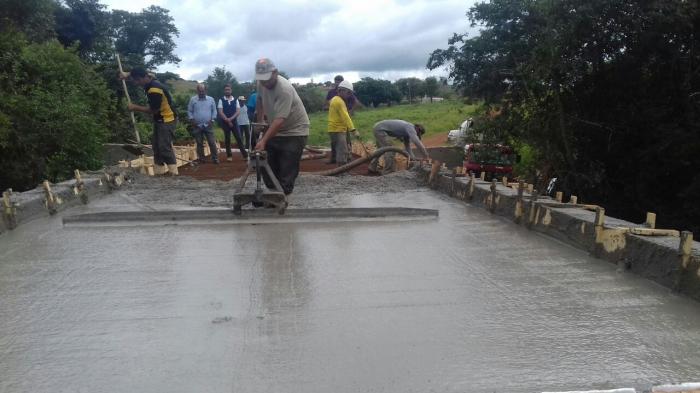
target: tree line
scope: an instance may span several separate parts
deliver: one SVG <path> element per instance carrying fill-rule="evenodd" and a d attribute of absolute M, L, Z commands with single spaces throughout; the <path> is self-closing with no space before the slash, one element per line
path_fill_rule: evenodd
<path fill-rule="evenodd" d="M 529 153 L 520 173 L 532 179 L 560 178 L 564 193 L 578 195 L 580 200 L 602 203 L 613 215 L 642 223 L 645 211 L 657 212 L 659 225 L 691 230 L 700 235 L 700 177 L 696 171 L 700 166 L 700 3 L 695 1 L 559 0 L 492 0 L 476 4 L 466 13 L 472 25 L 482 30 L 473 38 L 464 33 L 456 33 L 449 39 L 447 48 L 434 50 L 427 62 L 428 69 L 447 65 L 455 85 L 465 95 L 484 100 L 484 115 L 476 124 L 494 140 L 507 141 Z"/>
<path fill-rule="evenodd" d="M 429 77 L 422 79 L 412 77 L 399 79 L 394 82 L 387 80 L 365 77 L 353 84 L 358 99 L 367 107 L 377 107 L 382 104 L 391 105 L 403 102 L 412 103 L 419 101 L 425 96 L 447 98 L 451 97 L 454 93 L 446 78 Z M 243 95 L 247 96 L 255 87 L 251 82 L 241 82 L 229 71 L 222 67 L 215 67 L 203 83 L 207 86 L 208 94 L 218 98 L 226 84 L 231 84 L 234 96 Z M 331 80 L 321 83 L 293 84 L 303 102 L 308 113 L 324 110 L 326 92 L 333 86 Z M 283 71 L 279 75 L 289 78 Z"/>

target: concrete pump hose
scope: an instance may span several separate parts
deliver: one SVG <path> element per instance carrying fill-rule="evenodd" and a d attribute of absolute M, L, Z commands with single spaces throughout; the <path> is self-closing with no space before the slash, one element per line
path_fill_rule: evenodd
<path fill-rule="evenodd" d="M 371 155 L 357 159 L 339 167 L 324 171 L 318 172 L 313 173 L 317 175 L 328 176 L 332 176 L 340 174 L 350 170 L 356 167 L 381 156 L 386 153 L 391 152 L 395 152 L 403 155 L 408 157 L 408 155 L 404 149 L 398 147 L 391 146 L 385 147 L 375 150 Z"/>
<path fill-rule="evenodd" d="M 327 151 L 320 149 L 322 148 L 317 148 L 306 144 L 305 149 L 306 150 L 312 153 L 321 154 L 325 153 Z"/>

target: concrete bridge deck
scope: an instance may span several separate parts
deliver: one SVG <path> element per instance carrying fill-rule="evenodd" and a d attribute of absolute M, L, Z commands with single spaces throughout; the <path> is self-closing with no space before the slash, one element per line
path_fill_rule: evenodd
<path fill-rule="evenodd" d="M 61 226 L 61 216 L 86 212 L 144 209 L 142 205 L 117 193 L 48 218 L 37 219 L 0 236 L 0 392 L 531 392 L 588 388 L 647 387 L 655 383 L 696 380 L 700 374 L 700 304 L 632 274 L 617 271 L 613 265 L 485 212 L 431 191 L 412 190 L 400 193 L 350 195 L 342 199 L 343 207 L 405 206 L 440 210 L 440 218 L 416 222 L 343 222 L 240 225 L 103 226 Z"/>

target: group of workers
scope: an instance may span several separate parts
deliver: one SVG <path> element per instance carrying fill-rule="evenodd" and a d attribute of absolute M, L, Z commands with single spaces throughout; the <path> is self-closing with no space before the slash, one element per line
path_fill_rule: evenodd
<path fill-rule="evenodd" d="M 233 97 L 230 84 L 224 87 L 224 95 L 217 102 L 206 94 L 206 87 L 202 84 L 197 84 L 197 95 L 191 98 L 188 105 L 188 116 L 197 145 L 198 160 L 204 162 L 204 139 L 210 146 L 212 163 L 219 163 L 212 124 L 218 120 L 224 132 L 227 160 L 232 161 L 231 140 L 232 134 L 243 157 L 247 159 L 250 151 L 266 151 L 268 163 L 286 195 L 292 194 L 303 151 L 309 134 L 310 122 L 302 101 L 292 84 L 280 74 L 274 63 L 265 57 L 255 63 L 256 89 L 247 100 L 245 96 Z M 130 78 L 135 84 L 144 88 L 148 101 L 148 107 L 129 103 L 128 110 L 147 113 L 153 115 L 153 131 L 152 142 L 156 174 L 165 173 L 164 164 L 173 176 L 178 173 L 172 145 L 177 118 L 173 106 L 172 98 L 167 88 L 142 68 L 134 68 L 128 73 L 119 73 L 122 79 Z M 338 74 L 334 79 L 335 84 L 326 97 L 328 112 L 328 131 L 331 143 L 331 156 L 328 164 L 345 165 L 350 157 L 350 138 L 359 136 L 351 117 L 354 107 L 361 105 L 354 92 L 353 85 Z M 409 157 L 416 159 L 409 144 L 414 143 L 424 160 L 428 158 L 428 152 L 420 140 L 425 131 L 421 125 L 399 120 L 384 120 L 375 124 L 373 131 L 378 147 L 392 146 L 391 137 L 401 140 Z M 393 153 L 386 153 L 384 159 L 384 172 L 394 171 Z M 267 123 L 267 128 L 260 136 L 252 128 L 252 122 Z M 379 161 L 376 157 L 370 164 L 369 171 L 377 174 Z M 273 187 L 273 181 L 264 172 L 264 182 L 269 189 Z"/>

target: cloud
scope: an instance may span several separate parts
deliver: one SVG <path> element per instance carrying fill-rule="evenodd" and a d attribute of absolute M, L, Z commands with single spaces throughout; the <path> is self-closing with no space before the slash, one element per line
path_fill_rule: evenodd
<path fill-rule="evenodd" d="M 242 81 L 252 80 L 255 60 L 261 57 L 270 57 L 279 68 L 294 78 L 324 81 L 339 73 L 351 75 L 379 77 L 390 75 L 426 77 L 430 72 L 424 67 L 432 50 L 446 47 L 448 38 L 455 32 L 471 31 L 465 13 L 476 0 L 357 0 L 353 1 L 329 0 L 306 0 L 262 1 L 243 3 L 235 1 L 159 0 L 140 3 L 142 8 L 154 2 L 170 11 L 180 32 L 175 53 L 183 59 L 179 66 L 165 65 L 159 69 L 176 72 L 189 79 L 203 80 L 216 67 L 224 67 Z M 122 8 L 123 1 L 108 0 L 106 4 L 112 8 Z"/>

